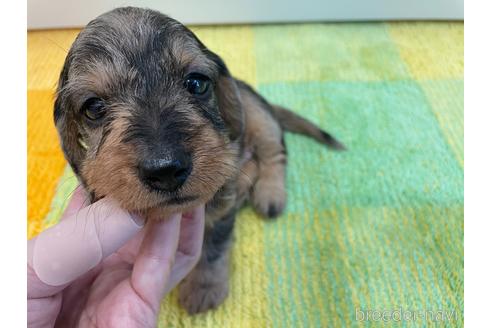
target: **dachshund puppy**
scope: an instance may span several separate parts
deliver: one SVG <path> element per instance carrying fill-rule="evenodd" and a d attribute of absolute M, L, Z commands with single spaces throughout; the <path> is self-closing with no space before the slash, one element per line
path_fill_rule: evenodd
<path fill-rule="evenodd" d="M 236 212 L 248 200 L 259 213 L 267 217 L 275 217 L 282 213 L 286 202 L 285 185 L 286 151 L 282 136 L 285 130 L 306 135 L 336 149 L 342 149 L 344 145 L 311 123 L 282 107 L 270 104 L 246 84 L 232 77 L 220 57 L 206 48 L 191 31 L 177 21 L 152 10 L 128 7 L 113 10 L 94 19 L 79 34 L 68 53 L 59 80 L 54 111 L 54 118 L 64 153 L 73 170 L 94 201 L 110 195 L 126 210 L 139 212 L 150 220 L 166 217 L 171 213 L 184 211 L 206 202 L 206 230 L 201 260 L 180 286 L 180 302 L 189 313 L 198 313 L 218 306 L 228 294 L 228 272 L 229 250 Z"/>

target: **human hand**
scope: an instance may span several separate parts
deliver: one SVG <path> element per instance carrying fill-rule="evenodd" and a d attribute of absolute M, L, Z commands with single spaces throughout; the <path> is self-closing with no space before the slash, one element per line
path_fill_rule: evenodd
<path fill-rule="evenodd" d="M 118 207 L 114 201 L 106 198 L 86 207 L 84 191 L 79 187 L 73 195 L 60 223 L 46 230 L 28 242 L 27 289 L 29 327 L 126 327 L 156 327 L 161 299 L 188 274 L 199 259 L 203 240 L 204 224 L 204 207 L 200 206 L 190 213 L 177 214 L 160 221 L 149 221 L 144 225 L 142 219 L 135 217 Z"/>

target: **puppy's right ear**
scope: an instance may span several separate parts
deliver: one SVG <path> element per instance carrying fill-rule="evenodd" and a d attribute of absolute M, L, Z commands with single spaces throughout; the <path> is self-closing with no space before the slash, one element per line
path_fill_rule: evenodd
<path fill-rule="evenodd" d="M 54 119 L 63 151 L 67 160 L 73 169 L 74 173 L 78 175 L 81 162 L 85 156 L 85 150 L 80 143 L 80 132 L 75 117 L 75 111 L 71 109 L 67 94 L 69 92 L 67 87 L 71 57 L 69 52 L 65 61 L 64 66 L 61 72 L 58 84 L 54 106 Z"/>

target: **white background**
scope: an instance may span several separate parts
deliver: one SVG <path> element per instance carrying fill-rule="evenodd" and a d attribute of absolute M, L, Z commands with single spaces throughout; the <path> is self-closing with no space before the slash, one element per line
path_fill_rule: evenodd
<path fill-rule="evenodd" d="M 142 1 L 102 0 L 88 0 L 82 1 L 60 0 L 27 0 L 28 9 L 27 24 L 29 29 L 41 28 L 74 27 L 85 26 L 89 21 L 102 13 L 117 7 L 130 5 L 155 9 L 172 17 L 186 24 L 252 23 L 281 22 L 308 21 L 382 20 L 439 19 L 463 19 L 463 0 L 295 0 L 147 0 Z"/>

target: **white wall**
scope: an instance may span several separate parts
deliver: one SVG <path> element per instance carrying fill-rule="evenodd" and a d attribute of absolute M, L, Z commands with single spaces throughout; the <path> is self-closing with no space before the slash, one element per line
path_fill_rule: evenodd
<path fill-rule="evenodd" d="M 248 23 L 277 22 L 308 21 L 374 20 L 431 19 L 446 19 L 459 20 L 463 19 L 463 0 L 298 0 L 294 1 L 288 0 L 159 0 L 128 1 L 113 0 L 27 0 L 28 11 L 27 20 L 29 29 L 42 28 L 73 27 L 83 26 L 98 15 L 115 7 L 130 5 L 155 9 L 167 14 L 186 24 Z"/>

